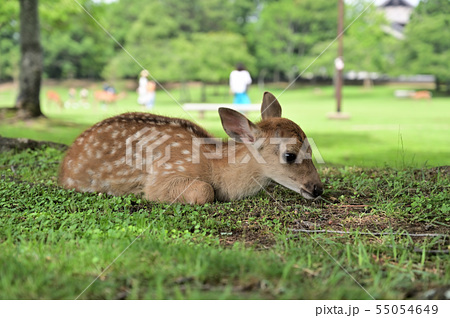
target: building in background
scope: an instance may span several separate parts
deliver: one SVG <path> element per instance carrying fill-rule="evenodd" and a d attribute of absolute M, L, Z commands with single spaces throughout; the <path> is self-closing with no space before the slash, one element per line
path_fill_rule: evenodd
<path fill-rule="evenodd" d="M 404 28 L 409 21 L 411 15 L 415 7 L 405 0 L 387 0 L 379 6 L 379 9 L 384 12 L 386 18 L 391 24 L 383 27 L 383 29 L 386 33 L 390 34 L 398 39 L 404 39 L 404 35 L 403 32 Z"/>

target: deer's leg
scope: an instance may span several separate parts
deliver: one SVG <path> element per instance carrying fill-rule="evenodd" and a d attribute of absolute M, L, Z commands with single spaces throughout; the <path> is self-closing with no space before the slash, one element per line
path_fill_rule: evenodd
<path fill-rule="evenodd" d="M 148 180 L 148 181 L 144 189 L 144 196 L 147 200 L 154 201 L 158 201 L 172 203 L 205 204 L 214 201 L 214 189 L 210 184 L 193 178 L 181 177 L 174 177 L 166 180 Z"/>

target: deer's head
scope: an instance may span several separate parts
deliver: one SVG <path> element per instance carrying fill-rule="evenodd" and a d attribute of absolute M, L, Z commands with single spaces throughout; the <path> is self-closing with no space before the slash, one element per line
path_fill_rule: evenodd
<path fill-rule="evenodd" d="M 281 118 L 281 106 L 275 97 L 270 92 L 265 92 L 261 108 L 262 120 L 256 124 L 252 122 L 239 112 L 226 108 L 220 108 L 219 112 L 224 130 L 231 138 L 237 142 L 246 144 L 249 149 L 256 154 L 255 159 L 265 177 L 269 178 L 309 199 L 313 199 L 323 194 L 323 186 L 312 160 L 312 151 L 305 134 L 299 126 L 289 119 Z"/>

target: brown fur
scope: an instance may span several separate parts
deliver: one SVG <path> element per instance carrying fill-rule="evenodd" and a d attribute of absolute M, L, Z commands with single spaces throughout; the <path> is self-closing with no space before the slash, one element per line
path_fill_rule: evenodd
<path fill-rule="evenodd" d="M 281 115 L 281 108 L 277 102 L 270 106 L 275 98 L 270 93 L 266 93 L 262 106 L 263 120 L 255 125 L 240 114 L 229 109 L 219 109 L 224 128 L 230 136 L 240 143 L 229 144 L 213 138 L 207 131 L 191 122 L 183 119 L 164 117 L 146 113 L 127 113 L 107 119 L 95 125 L 80 135 L 68 151 L 61 165 L 59 181 L 63 187 L 84 192 L 100 192 L 115 195 L 122 195 L 130 193 L 143 194 L 145 198 L 152 201 L 177 202 L 196 204 L 211 202 L 215 199 L 223 201 L 235 200 L 255 194 L 272 179 L 300 193 L 307 198 L 312 198 L 322 194 L 322 185 L 311 159 L 306 159 L 299 163 L 280 162 L 281 151 L 285 148 L 290 152 L 299 153 L 307 137 L 299 126 L 287 119 L 272 116 Z M 295 138 L 295 144 L 280 145 L 269 138 Z M 136 150 L 126 158 L 127 138 L 129 149 Z M 153 152 L 148 152 L 149 144 L 154 147 Z M 141 141 L 142 151 L 138 146 Z M 311 148 L 306 151 L 311 154 Z M 168 153 L 167 160 L 163 160 Z"/>

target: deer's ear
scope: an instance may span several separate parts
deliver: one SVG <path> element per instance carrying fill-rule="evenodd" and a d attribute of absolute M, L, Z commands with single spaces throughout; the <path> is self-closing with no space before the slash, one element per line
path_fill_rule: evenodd
<path fill-rule="evenodd" d="M 262 119 L 265 119 L 275 117 L 281 117 L 282 112 L 281 107 L 281 106 L 275 96 L 269 92 L 265 92 L 263 96 L 263 99 L 261 107 L 261 113 Z"/>
<path fill-rule="evenodd" d="M 234 110 L 227 108 L 219 108 L 219 113 L 223 127 L 228 136 L 235 140 L 235 141 L 249 144 L 253 144 L 256 140 L 256 136 L 259 132 L 259 128 L 240 113 Z"/>

